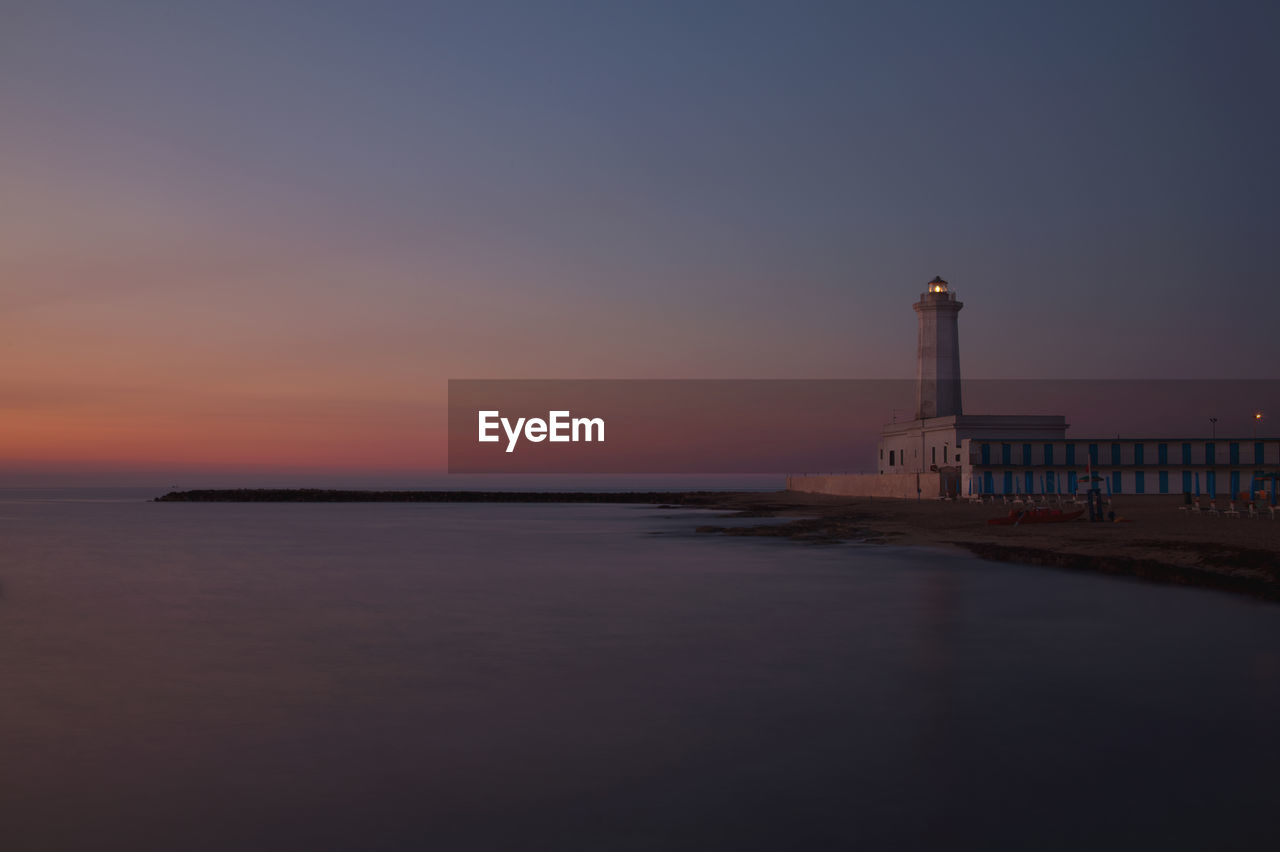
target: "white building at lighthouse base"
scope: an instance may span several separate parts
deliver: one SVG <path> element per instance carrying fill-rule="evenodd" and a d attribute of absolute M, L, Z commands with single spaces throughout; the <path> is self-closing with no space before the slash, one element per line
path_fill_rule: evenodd
<path fill-rule="evenodd" d="M 787 490 L 853 496 L 934 499 L 972 495 L 1073 494 L 1088 490 L 1083 482 L 1087 469 L 1100 476 L 1099 487 L 1111 495 L 1189 494 L 1272 500 L 1280 481 L 1280 440 L 1250 438 L 1071 438 L 1064 415 L 971 415 L 961 413 L 958 329 L 957 314 L 962 307 L 941 277 L 934 279 L 914 307 L 919 317 L 916 419 L 884 425 L 877 446 L 874 474 L 788 475 Z"/>

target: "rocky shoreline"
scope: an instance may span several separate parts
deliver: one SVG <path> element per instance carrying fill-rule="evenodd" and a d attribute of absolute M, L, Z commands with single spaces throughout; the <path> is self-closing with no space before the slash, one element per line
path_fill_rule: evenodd
<path fill-rule="evenodd" d="M 281 502 L 304 503 L 395 502 L 460 503 L 596 503 L 663 504 L 697 507 L 711 507 L 719 501 L 725 492 L 525 492 L 503 491 L 380 491 L 368 490 L 298 488 L 294 489 L 215 489 L 176 491 L 154 498 L 152 502 Z"/>
<path fill-rule="evenodd" d="M 735 518 L 793 518 L 788 521 L 746 526 L 698 525 L 696 532 L 734 537 L 763 536 L 816 544 L 850 541 L 880 544 L 960 548 L 982 558 L 1015 563 L 1129 576 L 1156 582 L 1213 588 L 1280 601 L 1280 523 L 1266 520 L 1193 517 L 1179 510 L 1177 498 L 1145 497 L 1116 498 L 1116 508 L 1126 522 L 987 526 L 986 520 L 1005 511 L 1000 505 L 840 497 L 792 492 L 495 492 L 467 491 L 365 491 L 321 489 L 220 489 L 170 493 L 154 499 L 159 502 L 380 502 L 656 504 L 668 508 L 718 509 Z"/>

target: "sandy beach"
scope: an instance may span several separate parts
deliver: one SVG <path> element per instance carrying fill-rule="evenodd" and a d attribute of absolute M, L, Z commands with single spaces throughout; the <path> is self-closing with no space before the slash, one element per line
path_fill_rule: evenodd
<path fill-rule="evenodd" d="M 1197 515 L 1181 510 L 1182 496 L 1117 497 L 1113 503 L 1120 523 L 1079 521 L 1056 524 L 989 526 L 986 520 L 1009 513 L 1004 504 L 849 498 L 791 492 L 768 493 L 727 495 L 715 505 L 739 516 L 797 517 L 796 522 L 741 528 L 699 527 L 702 532 L 736 535 L 784 536 L 803 542 L 851 540 L 907 546 L 958 547 L 985 558 L 1028 564 L 1130 575 L 1157 581 L 1214 587 L 1280 600 L 1280 521 L 1272 521 L 1264 505 L 1258 518 Z"/>

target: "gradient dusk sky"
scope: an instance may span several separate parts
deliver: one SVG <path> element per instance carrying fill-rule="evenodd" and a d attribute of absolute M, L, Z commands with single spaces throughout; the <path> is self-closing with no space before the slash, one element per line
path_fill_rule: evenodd
<path fill-rule="evenodd" d="M 916 348 L 912 303 L 935 273 L 947 278 L 967 306 L 960 318 L 965 375 L 976 377 L 1270 378 L 1280 367 L 1280 78 L 1274 57 L 1280 10 L 1275 2 L 854 3 L 650 2 L 27 2 L 4 2 L 0 31 L 0 347 L 0 471 L 183 469 L 441 470 L 447 378 L 858 378 L 911 376 Z"/>

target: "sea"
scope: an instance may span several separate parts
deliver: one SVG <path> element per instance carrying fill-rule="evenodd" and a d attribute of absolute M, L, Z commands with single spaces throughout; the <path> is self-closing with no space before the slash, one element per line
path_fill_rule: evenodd
<path fill-rule="evenodd" d="M 853 544 L 823 545 L 695 533 L 716 513 L 642 505 L 432 504 L 193 504 L 149 502 L 163 488 L 60 488 L 0 490 L 0 850 L 87 850 L 858 850 L 865 849 L 1206 850 L 1274 848 L 1280 785 L 1280 606 L 1229 593 L 980 560 L 958 552 Z"/>

